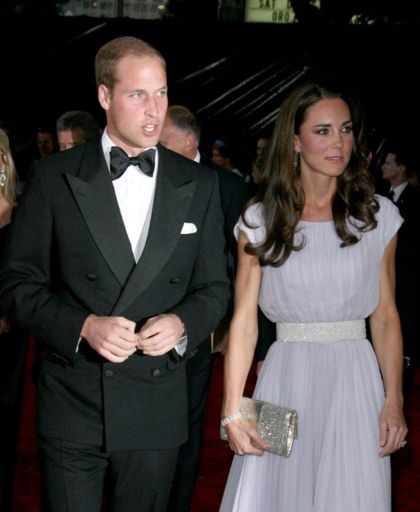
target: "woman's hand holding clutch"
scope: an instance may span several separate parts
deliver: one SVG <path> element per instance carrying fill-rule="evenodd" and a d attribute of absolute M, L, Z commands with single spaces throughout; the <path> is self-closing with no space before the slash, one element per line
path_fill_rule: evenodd
<path fill-rule="evenodd" d="M 249 423 L 240 419 L 238 419 L 225 426 L 228 435 L 228 439 L 230 447 L 233 451 L 239 455 L 250 454 L 262 456 L 266 447 L 266 443 L 258 434 L 256 430 L 251 427 Z"/>

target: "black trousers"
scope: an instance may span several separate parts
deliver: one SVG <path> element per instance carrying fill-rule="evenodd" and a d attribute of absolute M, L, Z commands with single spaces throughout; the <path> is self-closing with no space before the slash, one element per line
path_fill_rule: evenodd
<path fill-rule="evenodd" d="M 211 374 L 212 361 L 210 338 L 200 345 L 195 355 L 187 361 L 186 367 L 188 392 L 189 434 L 188 440 L 180 447 L 174 480 L 168 506 L 167 512 L 189 512 L 190 508 L 194 485 L 197 479 L 205 410 Z"/>
<path fill-rule="evenodd" d="M 113 452 L 105 452 L 99 447 L 49 438 L 39 438 L 40 459 L 43 481 L 43 512 L 100 512 L 104 490 L 104 482 L 108 483 L 104 493 L 109 500 L 109 511 L 114 512 L 165 512 L 178 454 L 178 448 Z"/>

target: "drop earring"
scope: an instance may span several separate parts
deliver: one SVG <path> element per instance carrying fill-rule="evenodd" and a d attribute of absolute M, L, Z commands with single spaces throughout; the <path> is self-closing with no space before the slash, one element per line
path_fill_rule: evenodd
<path fill-rule="evenodd" d="M 300 154 L 299 152 L 295 152 L 294 155 L 293 163 L 294 169 L 297 169 L 299 165 L 300 158 Z"/>
<path fill-rule="evenodd" d="M 4 188 L 5 187 L 7 178 L 6 173 L 4 169 L 1 169 L 0 172 L 0 188 Z"/>

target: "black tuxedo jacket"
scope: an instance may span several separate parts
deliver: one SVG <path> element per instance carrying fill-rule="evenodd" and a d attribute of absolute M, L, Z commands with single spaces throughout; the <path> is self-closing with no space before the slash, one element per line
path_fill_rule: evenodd
<path fill-rule="evenodd" d="M 39 161 L 14 217 L 4 265 L 0 272 L 1 301 L 8 313 L 40 341 L 44 348 L 40 372 L 38 404 L 38 430 L 41 435 L 106 446 L 107 450 L 119 450 L 172 447 L 181 444 L 187 437 L 187 406 L 184 363 L 189 354 L 214 330 L 225 311 L 228 295 L 222 221 L 217 180 L 215 173 L 158 145 L 159 166 L 151 221 L 146 245 L 139 262 L 135 263 L 99 140 Z M 81 327 L 90 312 L 100 316 L 121 315 L 142 325 L 149 317 L 168 312 L 176 313 L 186 325 L 188 336 L 187 354 L 184 358 L 174 357 L 173 352 L 157 357 L 144 356 L 138 351 L 122 364 L 111 363 L 100 358 L 84 340 L 75 353 Z M 189 234 L 181 233 L 184 223 L 189 223 Z"/>
<path fill-rule="evenodd" d="M 419 274 L 419 252 L 418 248 L 419 244 L 420 214 L 420 191 L 408 183 L 407 185 L 395 203 L 404 219 L 404 222 L 399 231 L 398 236 L 398 244 L 396 258 L 396 263 L 399 274 L 404 280 L 404 284 L 410 286 L 410 281 L 412 281 L 415 274 Z"/>
<path fill-rule="evenodd" d="M 219 184 L 219 188 L 221 201 L 221 205 L 224 221 L 224 229 L 226 244 L 226 248 L 232 267 L 231 279 L 234 280 L 234 271 L 237 265 L 237 243 L 234 234 L 234 228 L 245 204 L 251 198 L 250 190 L 247 184 L 236 174 L 204 158 L 202 163 L 216 172 Z"/>
<path fill-rule="evenodd" d="M 414 222 L 419 220 L 420 206 L 420 191 L 409 183 L 408 183 L 399 197 L 395 204 L 396 204 L 403 218 L 407 221 L 414 221 Z"/>
<path fill-rule="evenodd" d="M 397 306 L 399 311 L 404 343 L 404 355 L 411 357 L 411 364 L 414 366 L 419 364 L 418 340 L 420 329 L 419 317 L 420 305 L 420 268 L 419 264 L 420 256 L 419 248 L 420 218 L 420 191 L 408 184 L 395 203 L 404 221 L 398 233 L 398 238 L 395 263 L 396 273 L 396 286 L 395 293 Z"/>

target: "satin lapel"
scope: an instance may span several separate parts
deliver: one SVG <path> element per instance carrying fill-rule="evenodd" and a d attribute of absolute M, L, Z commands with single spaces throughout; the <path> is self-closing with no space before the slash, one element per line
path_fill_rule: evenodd
<path fill-rule="evenodd" d="M 134 260 L 131 247 L 124 225 L 106 164 L 99 141 L 95 141 L 89 144 L 83 157 L 78 176 L 67 174 L 68 183 L 72 190 L 91 235 L 112 272 L 123 286 L 134 266 Z"/>
<path fill-rule="evenodd" d="M 192 199 L 197 182 L 192 178 L 187 178 L 183 175 L 179 175 L 173 164 L 171 169 L 172 160 L 168 154 L 160 149 L 159 154 L 159 165 L 155 195 L 150 226 L 146 244 L 141 257 L 133 272 L 128 279 L 127 284 L 113 310 L 113 314 L 117 315 L 122 313 L 133 301 L 143 293 L 156 277 L 168 260 L 176 245 Z"/>

